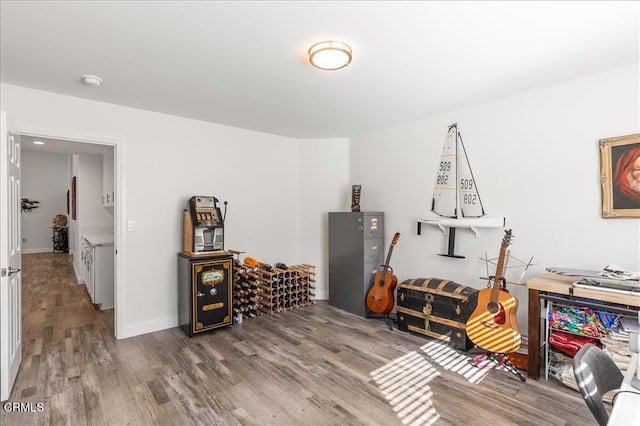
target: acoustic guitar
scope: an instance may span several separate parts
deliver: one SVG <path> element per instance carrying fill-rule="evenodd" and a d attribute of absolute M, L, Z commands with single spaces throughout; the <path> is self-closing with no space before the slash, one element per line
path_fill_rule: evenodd
<path fill-rule="evenodd" d="M 397 277 L 392 273 L 392 269 L 389 265 L 394 246 L 396 245 L 400 237 L 400 233 L 396 232 L 391 243 L 385 263 L 383 266 L 383 270 L 376 273 L 366 297 L 366 304 L 369 310 L 375 313 L 384 314 L 390 313 L 394 305 L 394 291 L 397 285 Z"/>
<path fill-rule="evenodd" d="M 512 230 L 507 230 L 501 244 L 500 253 L 492 288 L 479 290 L 477 306 L 466 323 L 466 333 L 470 340 L 479 347 L 489 352 L 498 353 L 508 353 L 515 352 L 521 345 L 521 335 L 516 320 L 516 314 L 518 306 L 517 299 L 501 287 L 504 280 L 504 268 L 507 249 L 512 239 Z"/>

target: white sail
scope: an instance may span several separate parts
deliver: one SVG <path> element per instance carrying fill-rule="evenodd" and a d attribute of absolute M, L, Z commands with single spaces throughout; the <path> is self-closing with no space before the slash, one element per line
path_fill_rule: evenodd
<path fill-rule="evenodd" d="M 437 175 L 433 193 L 432 207 L 431 210 L 439 216 L 453 218 L 457 217 L 457 200 L 456 181 L 457 169 L 456 165 L 457 137 L 457 125 L 454 124 L 449 127 L 448 133 L 442 151 Z"/>
<path fill-rule="evenodd" d="M 458 217 L 471 218 L 477 218 L 485 215 L 478 191 L 464 146 L 461 135 L 458 133 L 458 152 L 457 157 L 458 163 L 457 170 L 458 202 L 460 208 Z"/>
<path fill-rule="evenodd" d="M 442 217 L 451 218 L 477 218 L 485 215 L 462 140 L 457 128 L 457 124 L 452 124 L 449 128 L 441 155 L 433 194 L 432 211 Z"/>

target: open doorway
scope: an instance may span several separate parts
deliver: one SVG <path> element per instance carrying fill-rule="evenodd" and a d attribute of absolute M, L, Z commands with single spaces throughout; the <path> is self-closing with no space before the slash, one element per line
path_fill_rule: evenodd
<path fill-rule="evenodd" d="M 72 268 L 75 281 L 84 288 L 91 303 L 112 318 L 110 333 L 117 337 L 115 324 L 117 275 L 116 248 L 118 215 L 117 178 L 117 144 L 113 143 L 61 138 L 48 135 L 39 135 L 22 132 L 20 136 L 22 151 L 22 197 L 34 202 L 31 211 L 22 213 L 22 256 L 40 256 L 45 253 L 52 254 L 39 258 L 46 261 L 38 263 L 52 268 Z"/>

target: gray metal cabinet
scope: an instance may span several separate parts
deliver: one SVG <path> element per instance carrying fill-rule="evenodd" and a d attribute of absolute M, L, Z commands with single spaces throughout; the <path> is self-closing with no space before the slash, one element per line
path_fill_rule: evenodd
<path fill-rule="evenodd" d="M 365 317 L 370 315 L 365 303 L 366 294 L 370 286 L 372 277 L 384 262 L 384 212 L 329 212 L 329 304 L 344 310 Z"/>

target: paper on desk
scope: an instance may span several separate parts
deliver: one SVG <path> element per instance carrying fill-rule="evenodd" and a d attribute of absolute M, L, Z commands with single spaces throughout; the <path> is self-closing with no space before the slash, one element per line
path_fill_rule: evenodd
<path fill-rule="evenodd" d="M 639 322 L 635 319 L 630 318 L 626 317 L 620 317 L 618 321 L 623 331 L 627 332 L 631 332 L 640 333 L 640 322 Z"/>
<path fill-rule="evenodd" d="M 615 264 L 610 264 L 605 267 L 602 272 L 598 274 L 605 277 L 627 280 L 640 280 L 640 272 L 634 272 L 628 271 Z"/>

